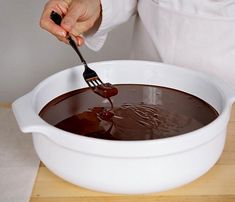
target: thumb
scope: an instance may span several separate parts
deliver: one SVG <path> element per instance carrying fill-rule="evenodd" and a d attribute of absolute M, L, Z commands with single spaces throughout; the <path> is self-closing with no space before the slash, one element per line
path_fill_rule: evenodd
<path fill-rule="evenodd" d="M 80 16 L 84 15 L 85 12 L 83 11 L 85 10 L 83 6 L 78 2 L 80 1 L 72 1 L 72 2 L 69 8 L 68 9 L 68 10 L 61 23 L 62 28 L 63 28 L 68 32 L 70 32 L 73 27 L 76 23 Z"/>

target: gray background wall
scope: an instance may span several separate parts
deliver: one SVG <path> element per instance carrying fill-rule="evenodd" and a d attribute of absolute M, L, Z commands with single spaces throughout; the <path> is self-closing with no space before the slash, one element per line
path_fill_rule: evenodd
<path fill-rule="evenodd" d="M 41 81 L 50 75 L 64 69 L 80 64 L 76 55 L 73 51 L 72 48 L 60 42 L 54 37 L 39 27 L 39 20 L 46 0 L 35 1 L 25 0 L 10 0 L 6 1 L 0 0 L 0 85 L 0 103 L 8 103 L 25 94 Z M 124 59 L 128 58 L 130 47 L 133 24 L 133 18 L 130 21 L 122 25 L 111 32 L 103 48 L 98 52 L 91 51 L 84 46 L 81 50 L 85 58 L 90 62 L 117 59 Z"/>

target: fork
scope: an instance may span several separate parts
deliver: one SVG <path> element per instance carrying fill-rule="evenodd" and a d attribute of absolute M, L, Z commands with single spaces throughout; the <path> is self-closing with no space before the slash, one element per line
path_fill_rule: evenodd
<path fill-rule="evenodd" d="M 69 43 L 78 55 L 85 68 L 84 72 L 83 73 L 83 77 L 88 85 L 93 90 L 99 86 L 104 85 L 104 84 L 99 77 L 95 71 L 88 67 L 86 60 L 84 59 L 75 42 L 69 34 L 67 37 L 67 39 Z M 56 24 L 60 26 L 61 24 L 62 18 L 59 14 L 54 11 L 52 11 L 50 15 L 50 17 L 53 21 Z"/>

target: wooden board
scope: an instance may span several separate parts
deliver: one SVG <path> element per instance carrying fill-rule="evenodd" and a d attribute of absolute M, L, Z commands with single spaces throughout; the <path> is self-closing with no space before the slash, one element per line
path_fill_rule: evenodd
<path fill-rule="evenodd" d="M 169 191 L 155 194 L 139 195 L 118 195 L 96 192 L 79 187 L 66 182 L 52 173 L 41 163 L 39 169 L 31 197 L 31 202 L 148 202 L 152 201 L 161 202 L 235 202 L 235 104 L 234 104 L 231 118 L 228 127 L 228 134 L 225 147 L 222 156 L 213 168 L 206 174 L 195 181 L 185 186 Z"/>

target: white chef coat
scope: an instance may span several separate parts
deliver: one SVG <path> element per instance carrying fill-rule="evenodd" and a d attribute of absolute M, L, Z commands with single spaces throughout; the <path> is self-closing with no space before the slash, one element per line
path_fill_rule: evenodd
<path fill-rule="evenodd" d="M 128 20 L 132 15 L 136 14 L 136 19 L 133 36 L 132 51 L 130 54 L 130 59 L 139 59 L 157 61 L 211 73 L 223 78 L 235 87 L 235 0 L 137 0 L 101 0 L 102 6 L 102 21 L 100 26 L 95 34 L 86 38 L 86 45 L 94 50 L 99 50 L 102 46 L 106 38 L 109 31 L 120 24 Z"/>

